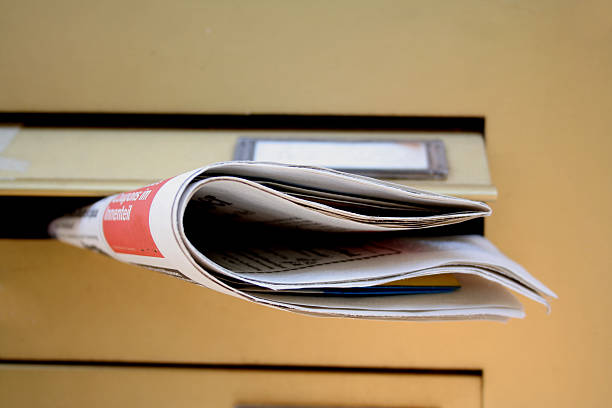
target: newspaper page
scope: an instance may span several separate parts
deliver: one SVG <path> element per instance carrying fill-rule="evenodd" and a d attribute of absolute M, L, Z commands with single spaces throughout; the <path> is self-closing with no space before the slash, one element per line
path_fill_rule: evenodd
<path fill-rule="evenodd" d="M 498 320 L 523 316 L 522 306 L 507 288 L 548 306 L 546 298 L 556 295 L 520 266 L 506 257 L 481 236 L 459 236 L 428 238 L 414 236 L 413 230 L 442 226 L 490 215 L 490 208 L 483 203 L 425 192 L 373 179 L 320 168 L 256 162 L 225 162 L 191 171 L 136 190 L 108 197 L 86 208 L 56 220 L 50 226 L 50 234 L 65 242 L 109 255 L 117 260 L 159 271 L 234 296 L 276 308 L 314 315 L 390 319 L 427 320 L 483 319 Z M 448 293 L 384 294 L 343 295 L 329 292 L 331 288 L 378 288 L 395 281 L 450 273 L 456 277 L 459 289 Z"/>

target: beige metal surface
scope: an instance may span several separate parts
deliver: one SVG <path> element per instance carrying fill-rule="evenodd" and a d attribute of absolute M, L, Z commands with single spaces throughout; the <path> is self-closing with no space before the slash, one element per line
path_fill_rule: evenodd
<path fill-rule="evenodd" d="M 137 188 L 215 162 L 231 160 L 235 144 L 239 137 L 281 138 L 294 138 L 432 140 L 442 140 L 445 145 L 449 168 L 448 178 L 441 180 L 393 180 L 401 183 L 436 192 L 451 194 L 479 200 L 493 201 L 496 196 L 496 190 L 491 184 L 483 139 L 479 133 L 438 132 L 313 132 L 146 130 L 22 128 L 1 155 L 29 164 L 26 169 L 8 170 L 0 169 L 0 195 L 105 195 Z"/>
<path fill-rule="evenodd" d="M 469 375 L 448 375 L 403 373 L 399 374 L 254 370 L 240 370 L 189 368 L 130 368 L 74 366 L 70 367 L 33 365 L 18 366 L 0 363 L 0 404 L 9 407 L 46 407 L 50 406 L 75 407 L 199 407 L 231 408 L 243 405 L 264 405 L 268 407 L 371 407 L 378 406 L 473 408 L 481 407 L 481 377 Z"/>
<path fill-rule="evenodd" d="M 173 280 L 53 243 L 2 241 L 0 354 L 4 357 L 119 359 L 463 368 L 484 368 L 484 406 L 604 406 L 610 402 L 609 385 L 612 379 L 611 268 L 612 219 L 607 207 L 612 200 L 609 153 L 612 149 L 612 90 L 611 5 L 606 1 L 426 2 L 221 2 L 212 6 L 198 2 L 66 2 L 18 2 L 2 5 L 0 45 L 2 51 L 0 109 L 34 111 L 256 112 L 432 115 L 470 115 L 486 117 L 487 150 L 493 181 L 500 191 L 493 217 L 487 221 L 487 237 L 561 295 L 549 316 L 537 305 L 527 304 L 527 319 L 504 324 L 472 323 L 419 324 L 308 318 L 257 307 Z"/>

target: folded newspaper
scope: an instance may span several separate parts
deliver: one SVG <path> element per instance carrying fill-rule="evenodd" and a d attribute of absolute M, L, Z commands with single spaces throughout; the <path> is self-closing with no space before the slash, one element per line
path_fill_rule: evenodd
<path fill-rule="evenodd" d="M 519 265 L 506 257 L 481 235 L 422 237 L 414 230 L 448 225 L 490 215 L 491 209 L 483 203 L 425 192 L 365 177 L 319 168 L 268 163 L 235 161 L 210 165 L 136 190 L 107 197 L 88 207 L 53 221 L 49 232 L 58 239 L 77 246 L 101 252 L 121 261 L 159 271 L 231 295 L 276 308 L 313 315 L 326 316 L 408 320 L 454 320 L 473 319 L 504 320 L 524 316 L 522 306 L 507 288 L 548 306 L 546 298 L 557 296 Z"/>

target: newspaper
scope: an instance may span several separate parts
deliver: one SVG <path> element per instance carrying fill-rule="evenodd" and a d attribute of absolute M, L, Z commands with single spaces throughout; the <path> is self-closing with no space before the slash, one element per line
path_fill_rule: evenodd
<path fill-rule="evenodd" d="M 557 296 L 519 265 L 506 257 L 482 236 L 419 237 L 414 230 L 443 226 L 490 215 L 491 209 L 483 203 L 421 191 L 369 178 L 321 168 L 257 162 L 235 161 L 215 164 L 185 173 L 136 190 L 107 197 L 90 206 L 51 222 L 50 233 L 61 241 L 103 253 L 118 260 L 168 274 L 226 294 L 280 309 L 320 316 L 413 320 L 439 320 L 476 319 L 503 320 L 524 317 L 523 307 L 508 289 L 549 307 L 546 298 Z M 390 294 L 367 291 L 401 280 L 452 273 L 460 289 L 440 293 Z M 362 288 L 361 295 L 349 294 L 357 288 Z"/>

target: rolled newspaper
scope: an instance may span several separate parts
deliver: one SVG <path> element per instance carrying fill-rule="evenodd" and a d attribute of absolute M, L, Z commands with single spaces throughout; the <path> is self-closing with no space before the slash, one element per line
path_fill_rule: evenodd
<path fill-rule="evenodd" d="M 319 168 L 268 163 L 235 161 L 210 165 L 128 192 L 113 195 L 52 222 L 49 228 L 52 236 L 67 243 L 106 254 L 120 261 L 144 267 L 192 282 L 223 293 L 268 306 L 312 315 L 407 320 L 505 319 L 524 316 L 522 306 L 507 288 L 548 306 L 545 296 L 557 296 L 519 265 L 506 257 L 481 235 L 421 237 L 414 230 L 444 226 L 490 215 L 491 209 L 483 203 L 421 191 L 365 177 Z M 435 280 L 423 285 L 423 277 L 454 276 L 456 284 L 444 285 Z"/>

